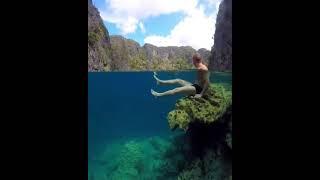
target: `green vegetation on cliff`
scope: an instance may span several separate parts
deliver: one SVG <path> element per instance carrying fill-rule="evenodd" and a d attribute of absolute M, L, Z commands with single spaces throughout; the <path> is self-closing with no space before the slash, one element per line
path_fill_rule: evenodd
<path fill-rule="evenodd" d="M 93 46 L 98 42 L 99 38 L 98 34 L 94 32 L 88 32 L 88 42 L 90 46 Z"/>
<path fill-rule="evenodd" d="M 102 25 L 98 26 L 93 30 L 95 31 L 88 31 L 88 41 L 89 45 L 93 46 L 97 44 L 99 40 L 103 40 L 105 37 L 107 31 L 106 30 L 104 26 Z"/>
<path fill-rule="evenodd" d="M 137 70 L 139 71 L 146 70 L 148 66 L 148 62 L 146 56 L 144 54 L 140 53 L 130 58 L 129 62 L 129 66 L 131 70 Z"/>
<path fill-rule="evenodd" d="M 162 59 L 158 57 L 154 57 L 151 61 L 150 69 L 158 71 L 165 70 L 187 70 L 193 68 L 192 64 L 188 63 L 188 60 L 183 58 L 171 59 Z"/>

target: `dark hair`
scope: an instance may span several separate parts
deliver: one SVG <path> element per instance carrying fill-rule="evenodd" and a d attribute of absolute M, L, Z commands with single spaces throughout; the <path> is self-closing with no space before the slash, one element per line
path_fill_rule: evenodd
<path fill-rule="evenodd" d="M 199 53 L 195 53 L 192 58 L 193 58 L 193 61 L 194 59 L 197 63 L 201 62 L 202 59 Z"/>

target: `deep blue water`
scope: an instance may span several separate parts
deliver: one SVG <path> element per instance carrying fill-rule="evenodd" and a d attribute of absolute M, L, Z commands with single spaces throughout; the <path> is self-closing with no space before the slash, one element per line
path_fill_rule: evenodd
<path fill-rule="evenodd" d="M 156 98 L 149 93 L 151 88 L 158 92 L 162 92 L 177 87 L 177 85 L 161 86 L 157 84 L 153 77 L 153 72 L 107 72 L 105 73 L 89 73 L 89 85 L 88 90 L 89 94 L 88 101 L 88 120 L 88 128 L 89 161 L 94 157 L 95 153 L 98 153 L 101 147 L 107 143 L 123 138 L 145 137 L 156 136 L 166 136 L 173 133 L 169 129 L 166 117 L 168 112 L 174 108 L 175 103 L 182 95 L 169 96 Z M 194 70 L 189 72 L 158 72 L 158 78 L 166 80 L 178 78 L 194 82 L 196 73 Z M 216 83 L 223 83 L 227 88 L 231 88 L 231 73 L 211 73 L 211 82 Z"/>

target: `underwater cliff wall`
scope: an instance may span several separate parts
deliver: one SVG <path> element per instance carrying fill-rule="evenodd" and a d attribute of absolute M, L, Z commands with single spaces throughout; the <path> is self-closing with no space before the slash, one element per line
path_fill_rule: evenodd
<path fill-rule="evenodd" d="M 184 143 L 188 143 L 189 149 L 187 150 L 182 150 L 182 154 L 188 154 L 187 161 L 181 171 L 179 171 L 178 178 L 180 180 L 195 179 L 213 179 L 224 180 L 232 178 L 232 96 L 231 91 L 226 91 L 224 87 L 220 85 L 212 84 L 203 98 L 196 99 L 191 96 L 182 98 L 178 100 L 173 110 L 169 112 L 167 117 L 169 126 L 172 130 L 183 130 L 185 133 L 184 137 L 188 140 Z"/>

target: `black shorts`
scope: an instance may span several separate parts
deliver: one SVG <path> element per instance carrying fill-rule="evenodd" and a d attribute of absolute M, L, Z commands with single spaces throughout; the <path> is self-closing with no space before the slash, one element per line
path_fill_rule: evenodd
<path fill-rule="evenodd" d="M 192 86 L 194 86 L 196 90 L 196 94 L 200 94 L 202 91 L 202 87 L 197 84 L 192 84 Z"/>

